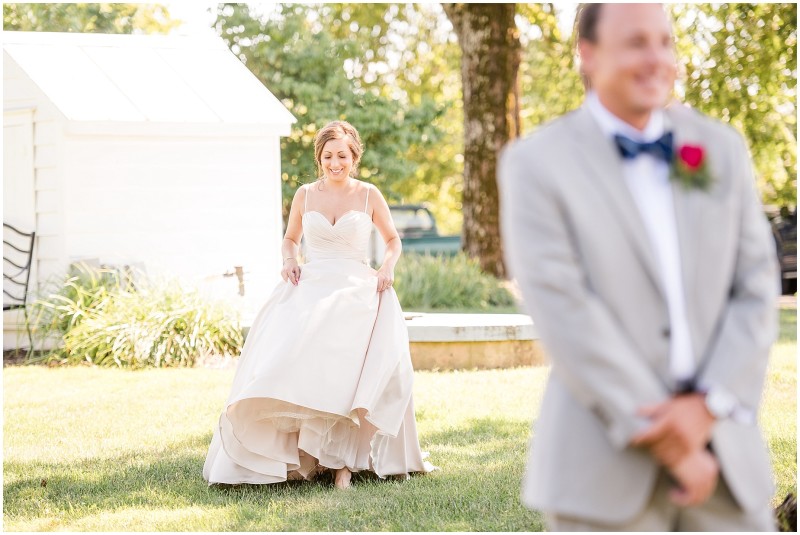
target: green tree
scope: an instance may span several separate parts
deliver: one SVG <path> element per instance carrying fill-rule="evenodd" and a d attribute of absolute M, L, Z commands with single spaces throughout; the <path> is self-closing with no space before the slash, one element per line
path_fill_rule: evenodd
<path fill-rule="evenodd" d="M 462 228 L 463 150 L 463 112 L 460 77 L 460 49 L 455 35 L 440 4 L 327 4 L 325 8 L 338 9 L 333 15 L 332 27 L 341 31 L 338 37 L 347 38 L 352 28 L 347 24 L 336 24 L 337 16 L 348 22 L 356 21 L 363 44 L 362 55 L 363 60 L 355 79 L 358 84 L 379 86 L 382 93 L 399 99 L 407 105 L 417 106 L 426 101 L 433 101 L 438 113 L 432 123 L 432 131 L 423 135 L 423 142 L 410 145 L 406 158 L 414 164 L 415 171 L 394 188 L 399 200 L 413 203 L 426 202 L 436 217 L 440 233 L 459 234 Z"/>
<path fill-rule="evenodd" d="M 528 132 L 539 125 L 579 107 L 584 97 L 584 90 L 575 62 L 575 46 L 574 35 L 561 32 L 557 20 L 559 13 L 555 4 L 549 3 L 517 4 L 517 17 L 523 51 L 520 69 L 521 114 L 522 132 Z"/>
<path fill-rule="evenodd" d="M 520 61 L 520 42 L 515 20 L 516 4 L 443 4 L 444 9 L 454 28 L 461 48 L 461 73 L 464 114 L 464 153 L 463 206 L 464 221 L 462 234 L 464 251 L 471 257 L 478 259 L 482 269 L 498 277 L 506 276 L 499 231 L 499 196 L 496 179 L 497 159 L 500 150 L 507 142 L 520 134 L 520 112 L 518 84 L 518 72 Z"/>
<path fill-rule="evenodd" d="M 357 66 L 352 69 L 355 83 L 360 87 L 378 87 L 382 94 L 392 95 L 410 104 L 418 104 L 427 98 L 434 100 L 438 108 L 444 110 L 432 122 L 441 135 L 429 143 L 412 145 L 405 156 L 417 166 L 414 175 L 396 185 L 395 190 L 405 202 L 429 201 L 441 230 L 446 233 L 461 233 L 463 218 L 462 196 L 464 181 L 464 118 L 461 77 L 461 48 L 452 26 L 441 4 L 326 4 L 319 8 L 319 18 L 337 38 L 358 40 L 361 53 Z M 521 32 L 523 51 L 520 78 L 524 89 L 520 95 L 522 123 L 526 129 L 562 113 L 580 104 L 582 89 L 577 72 L 570 70 L 572 65 L 571 42 L 563 41 L 557 25 L 556 10 L 553 4 L 519 4 L 516 8 L 516 20 Z"/>
<path fill-rule="evenodd" d="M 172 20 L 166 7 L 158 4 L 91 3 L 3 3 L 3 29 L 7 31 L 41 31 L 95 33 L 167 33 L 173 28 L 180 24 L 180 21 Z"/>
<path fill-rule="evenodd" d="M 796 206 L 797 145 L 796 105 L 797 83 L 797 5 L 785 4 L 673 4 L 668 7 L 674 19 L 677 53 L 682 72 L 677 89 L 678 98 L 701 111 L 735 126 L 746 136 L 751 148 L 762 198 L 765 203 L 791 207 Z M 523 132 L 581 105 L 584 95 L 583 87 L 574 62 L 575 35 L 561 35 L 551 15 L 556 12 L 547 4 L 519 4 L 517 8 L 524 53 L 520 71 Z"/>
<path fill-rule="evenodd" d="M 390 200 L 398 200 L 404 182 L 413 179 L 417 164 L 407 157 L 412 147 L 434 143 L 441 136 L 433 123 L 444 109 L 428 96 L 415 104 L 391 92 L 391 88 L 371 81 L 367 62 L 374 53 L 369 53 L 367 33 L 381 35 L 380 27 L 359 24 L 347 7 L 334 5 L 320 6 L 301 4 L 277 5 L 270 14 L 257 14 L 250 6 L 239 4 L 223 4 L 218 7 L 216 28 L 232 49 L 255 75 L 271 90 L 298 119 L 290 136 L 281 140 L 285 217 L 293 193 L 299 185 L 316 179 L 313 145 L 314 134 L 328 121 L 338 119 L 348 120 L 358 128 L 366 149 L 360 168 L 360 177 L 378 185 Z M 358 14 L 365 17 L 376 15 L 374 11 Z M 337 31 L 337 24 L 348 26 Z"/>
<path fill-rule="evenodd" d="M 796 207 L 797 145 L 797 4 L 755 4 L 733 3 L 729 4 L 680 4 L 671 6 L 677 25 L 676 33 L 679 59 L 684 71 L 681 99 L 703 112 L 732 124 L 744 133 L 749 142 L 757 173 L 758 183 L 764 203 Z"/>
<path fill-rule="evenodd" d="M 470 255 L 481 259 L 481 267 L 500 276 L 504 273 L 497 231 L 497 204 L 494 160 L 500 148 L 509 140 L 534 127 L 578 106 L 584 94 L 578 74 L 573 65 L 574 43 L 570 36 L 564 37 L 558 29 L 556 5 L 550 3 L 493 5 L 445 4 L 445 9 L 460 40 L 462 82 L 470 87 L 464 91 L 471 98 L 465 99 L 464 124 L 469 126 L 466 132 L 463 208 L 465 247 Z"/>

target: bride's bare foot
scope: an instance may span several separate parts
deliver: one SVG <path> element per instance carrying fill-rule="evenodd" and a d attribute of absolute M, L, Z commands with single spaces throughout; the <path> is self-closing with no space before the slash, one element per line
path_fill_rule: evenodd
<path fill-rule="evenodd" d="M 292 470 L 287 473 L 287 481 L 297 481 L 302 480 L 305 478 L 296 470 Z"/>
<path fill-rule="evenodd" d="M 336 470 L 335 482 L 335 486 L 340 489 L 345 489 L 350 488 L 351 478 L 351 474 L 350 470 L 346 467 Z"/>

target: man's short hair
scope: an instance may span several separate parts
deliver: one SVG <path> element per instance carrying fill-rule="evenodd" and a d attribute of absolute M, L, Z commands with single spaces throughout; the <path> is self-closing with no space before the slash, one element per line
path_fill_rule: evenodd
<path fill-rule="evenodd" d="M 603 3 L 583 3 L 578 7 L 577 24 L 577 36 L 578 40 L 583 39 L 593 43 L 597 43 L 597 27 L 601 10 Z"/>
<path fill-rule="evenodd" d="M 575 27 L 577 35 L 576 46 L 583 39 L 594 44 L 597 42 L 597 28 L 599 20 L 602 3 L 581 3 L 577 10 Z M 580 74 L 584 87 L 588 91 L 591 87 L 591 83 L 581 67 Z"/>

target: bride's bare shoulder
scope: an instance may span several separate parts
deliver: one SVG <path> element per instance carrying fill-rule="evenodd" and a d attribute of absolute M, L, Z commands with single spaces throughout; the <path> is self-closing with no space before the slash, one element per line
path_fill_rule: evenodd
<path fill-rule="evenodd" d="M 375 185 L 371 183 L 361 180 L 357 180 L 360 184 L 360 191 L 364 191 L 369 190 L 370 194 L 376 193 L 382 196 L 380 189 Z"/>
<path fill-rule="evenodd" d="M 303 196 L 310 190 L 318 190 L 321 180 L 318 179 L 312 182 L 302 184 L 298 186 L 295 192 L 294 197 Z"/>
<path fill-rule="evenodd" d="M 293 196 L 292 205 L 299 203 L 304 204 L 309 189 L 313 187 L 318 181 L 305 184 L 301 184 L 296 190 Z"/>

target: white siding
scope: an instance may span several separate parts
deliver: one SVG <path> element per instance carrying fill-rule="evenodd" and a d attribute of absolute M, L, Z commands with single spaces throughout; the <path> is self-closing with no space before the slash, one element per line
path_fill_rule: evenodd
<path fill-rule="evenodd" d="M 33 111 L 29 109 L 21 109 L 4 113 L 3 162 L 3 221 L 24 232 L 30 232 L 35 226 L 35 194 L 33 180 Z M 14 248 L 27 249 L 30 244 L 29 240 L 10 229 L 3 228 L 3 255 L 16 265 L 22 266 L 27 259 Z M 25 345 L 17 335 L 20 326 L 24 325 L 24 318 L 20 311 L 14 310 L 3 313 L 4 349 Z M 18 303 L 23 296 L 24 288 L 12 281 L 3 279 L 3 290 L 13 297 L 3 296 L 3 302 Z M 16 282 L 24 283 L 24 274 L 19 272 L 19 268 L 4 262 L 3 269 L 11 274 Z M 6 239 L 10 245 L 5 244 Z"/>
<path fill-rule="evenodd" d="M 32 84 L 20 68 L 4 54 L 3 69 L 3 129 L 4 133 L 3 148 L 3 221 L 11 224 L 25 231 L 33 230 L 36 224 L 36 199 L 34 161 L 36 148 L 35 141 L 35 120 L 37 113 L 37 95 L 31 92 Z M 22 311 L 3 312 L 3 350 L 29 346 Z M 31 290 L 35 289 L 37 270 L 34 264 L 31 280 Z"/>
<path fill-rule="evenodd" d="M 33 111 L 29 109 L 4 113 L 3 160 L 3 213 L 4 221 L 23 231 L 33 230 L 35 219 L 34 158 Z"/>
<path fill-rule="evenodd" d="M 64 211 L 62 199 L 61 173 L 62 169 L 59 165 L 59 155 L 64 128 L 65 119 L 44 94 L 12 58 L 4 51 L 4 85 L 3 92 L 5 113 L 12 113 L 14 109 L 33 108 L 33 141 L 34 149 L 33 158 L 36 207 L 35 229 L 37 233 L 36 247 L 34 255 L 35 266 L 31 284 L 31 291 L 38 292 L 50 277 L 59 276 L 66 270 L 67 262 L 63 233 Z"/>
<path fill-rule="evenodd" d="M 64 164 L 69 171 L 64 199 L 67 210 L 64 228 L 70 259 L 99 258 L 101 262 L 118 265 L 143 263 L 151 274 L 180 274 L 195 281 L 215 281 L 239 264 L 246 270 L 246 293 L 261 293 L 277 281 L 280 262 L 280 192 L 277 138 L 200 139 L 117 136 L 113 137 L 71 136 L 65 139 Z M 236 292 L 234 282 L 226 280 L 226 289 Z"/>
<path fill-rule="evenodd" d="M 36 223 L 37 241 L 37 248 L 35 257 L 38 270 L 36 281 L 37 290 L 44 291 L 47 281 L 61 276 L 67 267 L 67 262 L 63 229 L 65 217 L 65 207 L 63 203 L 63 169 L 60 165 L 61 161 L 60 154 L 62 146 L 63 119 L 52 114 L 46 113 L 49 103 L 37 108 L 37 118 L 34 124 L 36 205 L 37 211 Z"/>

